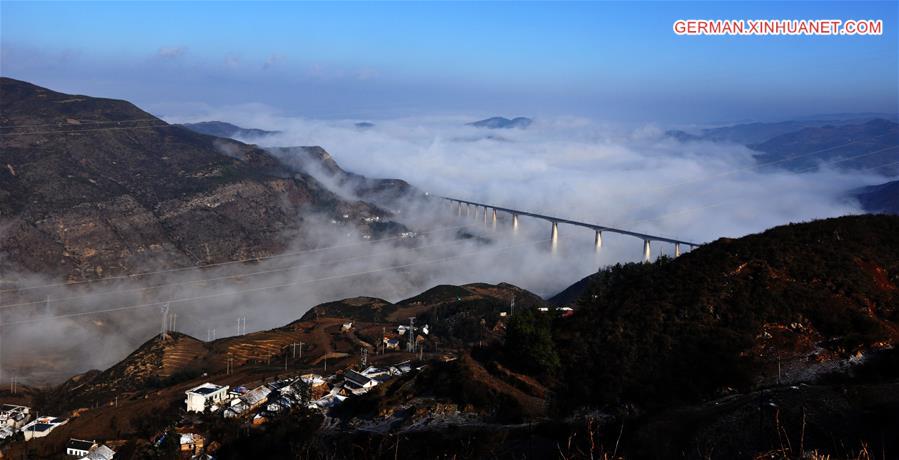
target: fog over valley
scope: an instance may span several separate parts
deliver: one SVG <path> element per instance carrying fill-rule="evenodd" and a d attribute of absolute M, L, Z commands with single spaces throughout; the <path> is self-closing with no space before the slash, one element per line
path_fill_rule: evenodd
<path fill-rule="evenodd" d="M 159 330 L 161 306 L 166 302 L 177 316 L 176 329 L 200 339 L 236 334 L 238 317 L 246 317 L 248 331 L 278 327 L 300 318 L 312 305 L 361 295 L 399 301 L 438 284 L 511 283 L 547 298 L 605 265 L 642 259 L 642 240 L 605 232 L 601 252 L 593 251 L 593 231 L 561 224 L 558 249 L 550 253 L 550 223 L 521 216 L 519 232 L 513 235 L 510 215 L 500 212 L 496 224 L 484 225 L 483 214 L 457 216 L 458 209 L 435 197 L 446 196 L 700 243 L 757 232 L 774 225 L 862 212 L 849 190 L 884 181 L 875 170 L 845 171 L 824 162 L 818 170 L 800 173 L 759 165 L 746 145 L 702 141 L 679 142 L 658 125 L 621 126 L 579 118 L 537 118 L 528 128 L 488 129 L 467 125 L 478 116 L 429 117 L 379 120 L 361 125 L 358 120 L 319 120 L 240 111 L 165 117 L 168 122 L 180 123 L 216 119 L 275 133 L 234 138 L 266 148 L 288 165 L 308 173 L 345 200 L 359 200 L 352 188 L 339 184 L 324 165 L 284 146 L 322 146 L 342 169 L 372 178 L 398 178 L 429 194 L 431 199 L 394 202 L 394 219 L 409 230 L 385 235 L 382 241 L 325 215 L 308 218 L 297 243 L 279 255 L 248 263 L 216 265 L 202 270 L 165 271 L 165 267 L 151 266 L 134 271 L 158 273 L 60 286 L 60 280 L 33 274 L 18 274 L 13 287 L 56 286 L 3 293 L 3 320 L 16 326 L 4 328 L 3 347 L 5 373 L 20 375 L 23 381 L 53 382 L 72 373 L 111 365 Z M 653 243 L 652 257 L 674 254 L 671 244 Z M 230 156 L 229 145 L 221 144 L 220 151 Z"/>

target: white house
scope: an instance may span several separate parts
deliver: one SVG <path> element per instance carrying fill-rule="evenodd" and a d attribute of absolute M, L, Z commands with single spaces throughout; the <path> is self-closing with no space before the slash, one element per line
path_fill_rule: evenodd
<path fill-rule="evenodd" d="M 28 407 L 24 406 L 8 404 L 3 404 L 0 408 L 0 426 L 6 426 L 14 430 L 19 429 L 27 423 L 30 416 L 30 410 Z"/>
<path fill-rule="evenodd" d="M 36 438 L 40 438 L 48 435 L 55 428 L 68 422 L 67 419 L 50 416 L 43 416 L 37 418 L 23 427 L 22 430 L 26 441 Z"/>
<path fill-rule="evenodd" d="M 351 370 L 347 370 L 344 374 L 345 383 L 344 386 L 347 390 L 354 394 L 363 394 L 378 384 L 378 381 L 370 378 L 358 372 Z"/>
<path fill-rule="evenodd" d="M 87 456 L 96 445 L 94 441 L 83 440 L 72 438 L 66 443 L 66 455 L 81 458 Z"/>
<path fill-rule="evenodd" d="M 271 391 L 267 386 L 259 386 L 241 396 L 240 400 L 244 402 L 251 410 L 260 406 L 266 402 L 267 398 Z"/>
<path fill-rule="evenodd" d="M 186 396 L 185 402 L 187 407 L 187 411 L 192 412 L 204 412 L 207 406 L 207 400 L 211 406 L 224 400 L 227 395 L 229 387 L 213 384 L 208 382 L 191 389 L 185 392 Z"/>
<path fill-rule="evenodd" d="M 101 445 L 93 448 L 86 456 L 82 457 L 82 460 L 112 460 L 115 455 L 115 451 L 105 445 Z"/>

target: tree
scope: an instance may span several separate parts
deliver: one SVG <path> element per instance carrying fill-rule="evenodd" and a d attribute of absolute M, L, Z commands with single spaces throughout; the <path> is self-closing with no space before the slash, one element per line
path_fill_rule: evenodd
<path fill-rule="evenodd" d="M 522 309 L 512 316 L 507 326 L 504 350 L 514 366 L 524 371 L 543 373 L 549 375 L 555 374 L 560 369 L 560 360 L 552 337 L 551 318 L 549 314 L 543 314 L 532 309 Z"/>

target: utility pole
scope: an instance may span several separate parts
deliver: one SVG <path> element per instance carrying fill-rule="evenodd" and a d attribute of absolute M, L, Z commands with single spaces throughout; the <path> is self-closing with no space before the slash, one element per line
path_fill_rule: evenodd
<path fill-rule="evenodd" d="M 510 315 L 511 317 L 513 313 L 514 315 L 515 299 L 515 294 L 513 293 L 511 297 L 510 308 Z"/>
<path fill-rule="evenodd" d="M 413 353 L 415 352 L 415 344 L 414 325 L 415 317 L 409 317 L 410 322 L 409 335 L 409 343 L 408 350 Z"/>
<path fill-rule="evenodd" d="M 169 308 L 169 304 L 165 303 L 161 308 L 162 317 L 161 322 L 161 340 L 165 340 L 167 332 L 167 325 L 168 317 L 167 319 Z"/>

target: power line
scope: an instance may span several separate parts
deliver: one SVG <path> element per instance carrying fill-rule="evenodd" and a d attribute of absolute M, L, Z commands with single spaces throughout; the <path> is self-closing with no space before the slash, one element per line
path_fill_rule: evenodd
<path fill-rule="evenodd" d="M 0 323 L 0 327 L 12 325 L 35 323 L 49 320 L 83 316 L 104 313 L 132 310 L 162 305 L 189 302 L 230 296 L 253 292 L 257 292 L 324 281 L 348 278 L 370 274 L 401 269 L 416 266 L 440 263 L 463 258 L 469 256 L 481 254 L 486 251 L 501 251 L 521 246 L 545 242 L 550 240 L 545 238 L 488 249 L 483 251 L 466 253 L 440 258 L 421 261 L 346 274 L 336 275 L 310 280 L 306 280 L 289 283 L 284 283 L 273 285 L 191 297 L 173 299 L 162 301 L 74 313 Z"/>
<path fill-rule="evenodd" d="M 17 307 L 41 304 L 52 301 L 69 301 L 105 295 L 119 294 L 144 291 L 166 287 L 188 285 L 263 275 L 288 271 L 295 269 L 311 268 L 326 265 L 332 265 L 380 256 L 390 253 L 385 251 L 361 256 L 353 256 L 330 261 L 307 264 L 294 265 L 252 272 L 237 273 L 223 276 L 168 283 L 163 283 L 154 285 L 124 289 L 100 291 L 73 296 L 53 298 L 48 297 L 44 300 L 39 300 L 0 305 L 0 309 L 5 309 Z M 453 241 L 413 247 L 409 250 L 419 250 L 445 246 L 458 245 L 469 242 L 469 240 L 453 240 Z"/>
<path fill-rule="evenodd" d="M 9 133 L 0 133 L 0 136 L 19 136 L 34 135 L 57 134 L 69 134 L 87 132 L 108 131 L 141 129 L 162 128 L 182 127 L 178 125 L 173 125 L 162 122 L 164 124 L 154 125 L 123 127 L 90 128 L 86 129 L 62 130 L 41 131 L 31 132 Z"/>
<path fill-rule="evenodd" d="M 404 239 L 403 235 L 379 239 L 362 241 L 348 244 L 281 253 L 265 256 L 233 260 L 228 261 L 151 271 L 87 280 L 57 283 L 53 283 L 0 290 L 0 293 L 9 292 L 18 292 L 36 289 L 98 283 L 126 279 L 130 279 L 157 274 L 178 272 L 252 262 L 258 262 L 278 258 L 289 257 L 336 249 L 341 249 L 382 242 Z M 468 227 L 472 225 L 458 225 L 454 226 L 440 227 L 421 232 L 415 232 L 419 234 L 427 234 Z"/>
<path fill-rule="evenodd" d="M 154 122 L 161 122 L 166 123 L 165 121 L 157 118 L 144 118 L 142 119 L 116 120 L 76 120 L 78 123 L 70 123 L 66 121 L 61 121 L 54 123 L 33 124 L 21 125 L 12 125 L 0 126 L 0 129 L 15 129 L 22 128 L 45 127 L 49 126 L 62 127 L 62 125 L 70 127 L 75 127 L 81 125 L 95 125 L 112 124 L 133 123 L 149 121 Z"/>

